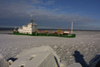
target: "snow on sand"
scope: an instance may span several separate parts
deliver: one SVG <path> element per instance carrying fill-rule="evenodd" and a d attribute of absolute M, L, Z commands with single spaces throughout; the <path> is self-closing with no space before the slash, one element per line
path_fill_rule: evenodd
<path fill-rule="evenodd" d="M 0 53 L 7 59 L 13 57 L 14 57 L 19 54 L 19 53 L 25 49 L 28 49 L 41 46 L 46 45 L 47 45 L 51 46 L 56 53 L 57 53 L 61 60 L 62 61 L 66 61 L 66 63 L 64 64 L 69 65 L 76 62 L 75 56 L 75 52 L 77 52 L 81 55 L 80 56 L 82 55 L 83 59 L 86 61 L 87 65 L 91 59 L 96 55 L 100 54 L 100 32 L 94 31 L 77 31 L 75 32 L 77 36 L 75 37 L 77 38 L 68 38 L 56 37 L 52 37 L 36 36 L 30 36 L 16 35 L 9 34 L 13 32 L 5 31 L 7 32 L 3 31 L 0 31 Z"/>

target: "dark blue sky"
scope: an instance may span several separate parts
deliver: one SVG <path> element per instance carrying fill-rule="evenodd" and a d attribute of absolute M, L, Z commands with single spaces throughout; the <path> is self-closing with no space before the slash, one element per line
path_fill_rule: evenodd
<path fill-rule="evenodd" d="M 18 26 L 18 27 L 23 25 L 23 24 L 27 25 L 30 21 L 31 17 L 31 15 L 33 15 L 34 21 L 34 22 L 38 24 L 38 27 L 44 27 L 55 28 L 59 26 L 62 28 L 70 28 L 72 20 L 74 23 L 74 29 L 78 29 L 95 30 L 100 30 L 100 0 L 0 0 L 0 27 L 11 27 Z"/>

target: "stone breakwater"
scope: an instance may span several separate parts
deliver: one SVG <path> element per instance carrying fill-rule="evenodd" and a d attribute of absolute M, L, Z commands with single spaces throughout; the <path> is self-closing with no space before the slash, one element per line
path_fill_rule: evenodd
<path fill-rule="evenodd" d="M 96 31 L 79 31 L 73 32 L 76 34 L 76 38 L 70 38 L 56 37 L 52 37 L 36 36 L 29 36 L 13 35 L 11 34 L 13 33 L 8 31 L 8 33 L 4 31 L 1 31 L 0 34 L 0 52 L 5 58 L 6 59 L 13 57 L 14 57 L 24 50 L 24 49 L 28 49 L 41 46 L 47 46 L 49 45 L 57 54 L 61 60 L 62 63 L 63 61 L 66 65 L 70 65 L 76 62 L 76 58 L 75 55 L 76 51 L 78 52 L 84 61 L 88 64 L 91 59 L 96 55 L 100 54 L 100 32 Z"/>

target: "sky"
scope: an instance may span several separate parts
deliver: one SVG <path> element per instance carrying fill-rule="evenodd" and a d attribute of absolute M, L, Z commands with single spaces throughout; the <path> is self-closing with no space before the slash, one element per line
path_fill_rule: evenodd
<path fill-rule="evenodd" d="M 26 25 L 30 22 L 31 18 L 31 14 L 34 21 L 32 22 L 37 23 L 38 27 L 43 28 L 57 28 L 59 25 L 59 27 L 67 29 L 67 28 L 71 28 L 71 24 L 73 20 L 74 29 L 91 30 L 100 30 L 100 0 L 0 0 L 0 27 L 21 27 L 22 25 Z"/>

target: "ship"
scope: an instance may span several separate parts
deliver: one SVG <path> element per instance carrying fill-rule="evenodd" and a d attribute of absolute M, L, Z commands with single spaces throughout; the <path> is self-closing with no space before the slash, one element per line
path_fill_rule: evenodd
<path fill-rule="evenodd" d="M 73 23 L 72 21 L 71 27 L 71 31 L 67 30 L 69 31 L 65 31 L 61 30 L 61 29 L 60 27 L 58 31 L 56 31 L 42 30 L 43 31 L 38 30 L 37 25 L 36 23 L 33 23 L 33 19 L 31 19 L 31 22 L 27 25 L 28 26 L 24 25 L 20 28 L 16 29 L 15 27 L 13 33 L 13 34 L 18 35 L 23 35 L 36 36 L 52 36 L 61 37 L 74 38 L 76 37 L 76 34 L 73 34 Z"/>

